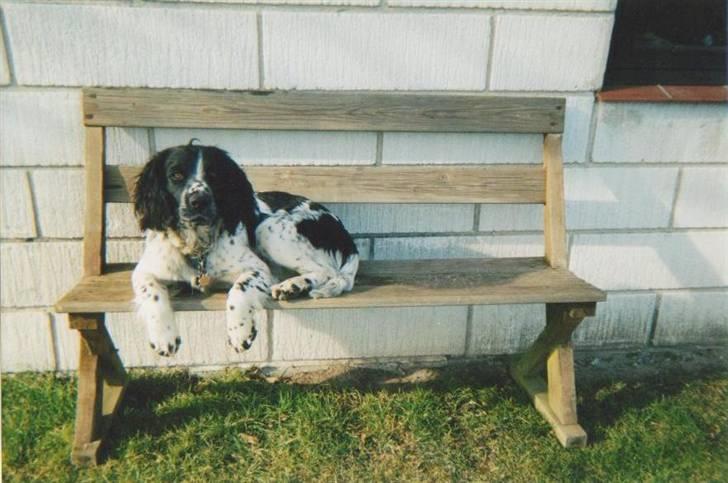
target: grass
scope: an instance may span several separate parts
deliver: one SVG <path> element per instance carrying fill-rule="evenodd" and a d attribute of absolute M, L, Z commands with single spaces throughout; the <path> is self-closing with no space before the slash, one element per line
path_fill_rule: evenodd
<path fill-rule="evenodd" d="M 94 469 L 77 470 L 68 463 L 75 404 L 75 380 L 47 375 L 21 375 L 2 379 L 3 481 L 239 481 L 382 480 L 633 481 L 728 481 L 728 375 L 674 376 L 629 382 L 580 382 L 580 418 L 592 441 L 586 449 L 566 451 L 559 446 L 549 429 L 518 388 L 502 373 L 484 373 L 471 368 L 445 370 L 431 381 L 414 384 L 382 384 L 379 376 L 313 385 L 267 382 L 234 370 L 202 378 L 182 372 L 134 372 L 118 424 L 113 427 L 107 463 Z"/>

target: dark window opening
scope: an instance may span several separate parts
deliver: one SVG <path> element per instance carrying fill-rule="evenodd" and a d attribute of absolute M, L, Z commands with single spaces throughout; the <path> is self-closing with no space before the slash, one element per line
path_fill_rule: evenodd
<path fill-rule="evenodd" d="M 727 0 L 619 0 L 605 78 L 605 88 L 624 86 L 655 85 L 728 85 L 726 60 L 728 55 L 727 28 L 728 4 Z"/>

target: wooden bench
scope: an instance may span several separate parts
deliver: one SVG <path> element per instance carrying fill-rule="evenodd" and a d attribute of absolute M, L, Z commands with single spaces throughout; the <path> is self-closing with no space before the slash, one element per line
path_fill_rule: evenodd
<path fill-rule="evenodd" d="M 76 422 L 72 458 L 76 464 L 97 464 L 100 446 L 124 393 L 127 375 L 103 321 L 107 312 L 132 312 L 131 265 L 105 264 L 104 203 L 129 203 L 135 177 L 141 170 L 136 166 L 105 166 L 105 128 L 113 127 L 217 128 L 279 130 L 543 133 L 543 165 L 302 167 L 249 167 L 245 168 L 257 191 L 284 190 L 323 202 L 430 203 L 527 203 L 544 205 L 545 256 L 528 258 L 362 261 L 354 291 L 336 298 L 314 300 L 308 298 L 270 303 L 269 309 L 342 308 L 545 303 L 547 323 L 543 332 L 527 352 L 514 360 L 511 375 L 525 388 L 564 446 L 583 446 L 587 436 L 577 422 L 575 385 L 571 334 L 582 319 L 595 313 L 596 302 L 605 300 L 605 293 L 574 276 L 567 268 L 561 145 L 565 100 L 558 98 L 524 98 L 477 95 L 436 95 L 381 93 L 230 92 L 148 89 L 88 89 L 83 92 L 85 139 L 86 202 L 82 280 L 54 305 L 57 312 L 68 313 L 71 327 L 78 330 L 81 339 Z M 206 296 L 187 296 L 173 300 L 175 310 L 224 310 L 225 293 L 216 293 Z"/>

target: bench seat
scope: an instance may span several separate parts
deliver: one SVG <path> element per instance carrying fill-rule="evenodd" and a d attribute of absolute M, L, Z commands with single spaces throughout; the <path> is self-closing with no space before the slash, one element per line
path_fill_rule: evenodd
<path fill-rule="evenodd" d="M 605 293 L 580 279 L 566 269 L 551 268 L 542 257 L 529 258 L 362 261 L 353 291 L 339 297 L 315 300 L 305 297 L 288 301 L 270 301 L 270 309 L 337 308 L 460 305 L 587 302 L 605 301 Z M 128 312 L 132 310 L 133 293 L 130 281 L 133 264 L 108 265 L 107 274 L 86 277 L 55 304 L 55 311 L 69 313 L 98 312 Z M 226 295 L 224 291 L 215 291 L 206 295 L 185 293 L 172 298 L 174 310 L 224 310 Z"/>

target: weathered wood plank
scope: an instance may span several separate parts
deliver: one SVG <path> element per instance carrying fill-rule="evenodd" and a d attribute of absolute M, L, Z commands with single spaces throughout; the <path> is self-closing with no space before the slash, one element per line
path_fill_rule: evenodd
<path fill-rule="evenodd" d="M 86 127 L 85 133 L 85 211 L 83 257 L 85 275 L 97 275 L 102 273 L 104 258 L 104 203 L 103 199 L 104 173 L 104 128 L 94 127 Z"/>
<path fill-rule="evenodd" d="M 89 126 L 213 128 L 276 130 L 387 131 L 562 133 L 565 100 L 561 98 L 527 98 L 483 95 L 384 93 L 334 93 L 283 91 L 261 92 L 210 91 L 170 89 L 107 89 L 94 88 L 83 90 L 84 122 Z"/>
<path fill-rule="evenodd" d="M 572 333 L 585 317 L 594 315 L 596 310 L 596 303 L 546 303 L 546 327 L 525 353 L 514 358 L 510 368 L 511 375 L 530 395 L 536 408 L 552 426 L 558 439 L 564 447 L 577 447 L 586 445 L 586 432 L 577 424 L 576 394 L 573 357 L 573 349 L 570 342 Z M 537 374 L 546 365 L 547 383 Z"/>
<path fill-rule="evenodd" d="M 546 180 L 544 218 L 545 254 L 547 260 L 553 268 L 567 268 L 564 196 L 564 182 L 561 141 L 562 136 L 558 134 L 547 134 L 544 139 L 544 165 Z"/>
<path fill-rule="evenodd" d="M 97 436 L 99 432 L 102 397 L 102 386 L 100 366 L 100 358 L 94 354 L 88 343 L 84 340 L 83 333 L 80 333 L 77 401 L 72 459 L 74 463 L 86 466 L 96 465 L 100 442 Z M 96 316 L 103 318 L 103 314 Z"/>
<path fill-rule="evenodd" d="M 606 300 L 606 295 L 600 291 L 604 297 L 592 302 L 582 303 L 546 303 L 546 326 L 539 336 L 524 354 L 520 355 L 514 363 L 513 370 L 525 376 L 531 376 L 544 367 L 547 359 L 555 349 L 568 343 L 573 332 L 581 321 L 587 316 L 593 316 L 596 311 L 596 302 Z M 557 271 L 566 270 L 562 269 L 552 269 Z"/>
<path fill-rule="evenodd" d="M 257 191 L 285 191 L 308 197 L 319 202 L 424 203 L 544 203 L 544 172 L 542 166 L 513 166 L 481 167 L 398 167 L 390 166 L 372 167 L 245 167 L 246 172 Z M 141 167 L 136 166 L 108 166 L 106 170 L 104 198 L 106 202 L 129 203 Z"/>
<path fill-rule="evenodd" d="M 560 421 L 550 405 L 546 383 L 543 379 L 537 376 L 531 376 L 527 377 L 512 370 L 512 375 L 516 381 L 528 394 L 533 402 L 536 409 L 551 426 L 557 438 L 564 448 L 568 448 L 585 447 L 587 442 L 587 435 L 583 428 L 575 422 L 570 424 L 565 424 Z"/>
<path fill-rule="evenodd" d="M 389 261 L 362 261 L 354 291 L 335 298 L 319 299 L 302 298 L 283 302 L 270 302 L 269 309 L 325 308 L 349 308 L 524 303 L 568 302 L 593 302 L 606 299 L 604 293 L 563 269 L 552 269 L 540 258 L 518 258 L 514 259 L 468 259 Z M 54 306 L 58 312 L 106 311 L 111 312 L 132 312 L 131 265 L 112 265 L 108 274 L 86 278 Z M 224 310 L 226 293 L 219 291 L 205 296 L 191 295 L 186 291 L 184 295 L 173 297 L 174 310 Z"/>
<path fill-rule="evenodd" d="M 100 450 L 113 418 L 119 408 L 127 382 L 126 372 L 105 326 L 103 313 L 93 313 L 79 314 L 69 315 L 69 320 L 72 327 L 93 327 L 93 329 L 79 329 L 80 346 L 79 361 L 77 406 L 72 459 L 73 463 L 82 466 L 92 466 L 98 464 Z"/>
<path fill-rule="evenodd" d="M 548 358 L 546 365 L 547 369 L 548 399 L 551 409 L 558 419 L 563 424 L 577 424 L 575 376 L 574 371 L 573 348 L 573 344 L 569 342 L 555 348 Z"/>

